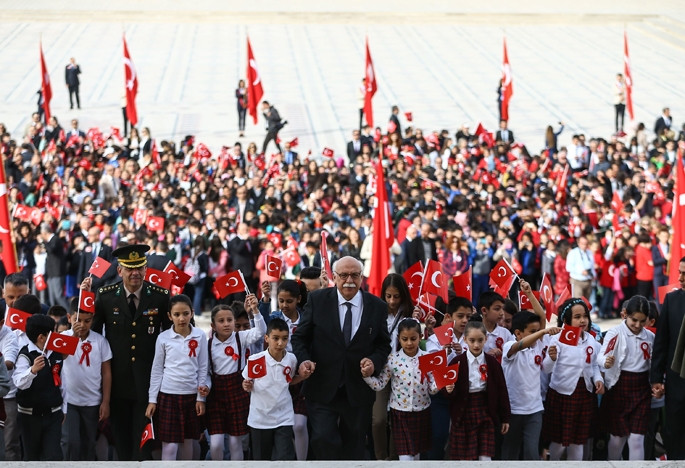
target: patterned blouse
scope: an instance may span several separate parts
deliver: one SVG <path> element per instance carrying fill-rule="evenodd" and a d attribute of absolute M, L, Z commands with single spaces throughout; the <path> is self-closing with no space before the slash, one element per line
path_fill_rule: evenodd
<path fill-rule="evenodd" d="M 387 384 L 389 380 L 391 384 L 391 392 L 388 407 L 400 411 L 412 412 L 425 410 L 430 407 L 431 402 L 429 394 L 436 394 L 438 390 L 431 373 L 427 374 L 422 380 L 418 357 L 428 353 L 421 350 L 413 357 L 408 356 L 401 350 L 390 355 L 384 367 L 378 377 L 368 377 L 363 380 L 375 391 L 381 391 Z"/>

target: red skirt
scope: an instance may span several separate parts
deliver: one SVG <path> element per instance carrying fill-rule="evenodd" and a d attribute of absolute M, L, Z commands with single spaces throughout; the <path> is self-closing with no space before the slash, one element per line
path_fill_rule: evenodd
<path fill-rule="evenodd" d="M 289 390 L 292 400 L 294 413 L 306 416 L 308 415 L 306 405 L 306 401 L 304 395 L 302 391 L 302 382 L 298 383 L 299 384 L 289 386 Z"/>
<path fill-rule="evenodd" d="M 461 421 L 457 424 L 451 423 L 448 452 L 450 460 L 478 460 L 479 456 L 486 456 L 493 457 L 495 450 L 495 432 L 494 423 L 489 414 L 487 404 L 487 392 L 470 393 Z"/>
<path fill-rule="evenodd" d="M 413 412 L 396 410 L 391 408 L 390 411 L 391 419 L 392 435 L 397 455 L 416 455 L 431 449 L 431 413 L 430 408 L 420 411 Z"/>
<path fill-rule="evenodd" d="M 249 433 L 247 422 L 250 398 L 249 393 L 242 388 L 243 378 L 239 371 L 232 374 L 212 376 L 212 388 L 207 400 L 206 423 L 209 434 L 228 434 L 234 436 L 241 436 Z"/>
<path fill-rule="evenodd" d="M 584 379 L 580 378 L 574 392 L 570 395 L 563 395 L 549 387 L 546 400 L 546 408 L 543 420 L 542 433 L 546 440 L 566 446 L 572 444 L 583 445 L 589 437 L 592 423 L 597 411 L 597 399 L 595 395 L 587 390 Z"/>
<path fill-rule="evenodd" d="M 651 387 L 649 381 L 649 372 L 637 373 L 622 371 L 617 383 L 603 396 L 600 409 L 601 419 L 607 431 L 613 435 L 623 437 L 632 433 L 637 434 L 646 434 L 648 427 L 648 417 L 651 400 Z"/>
<path fill-rule="evenodd" d="M 199 439 L 202 431 L 200 423 L 200 419 L 196 411 L 197 394 L 182 395 L 168 394 L 160 392 L 156 411 L 157 423 L 155 434 L 155 438 L 163 442 L 172 443 L 182 443 L 187 439 Z"/>

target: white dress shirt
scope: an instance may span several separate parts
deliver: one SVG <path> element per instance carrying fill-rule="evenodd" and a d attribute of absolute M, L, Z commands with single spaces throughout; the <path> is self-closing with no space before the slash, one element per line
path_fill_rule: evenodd
<path fill-rule="evenodd" d="M 531 347 L 520 350 L 508 358 L 508 354 L 512 346 L 518 346 L 518 341 L 510 341 L 504 344 L 502 366 L 509 395 L 512 414 L 521 415 L 529 415 L 544 410 L 540 388 L 540 379 L 543 345 L 542 340 L 538 340 Z"/>
<path fill-rule="evenodd" d="M 485 359 L 483 350 L 478 356 L 474 356 L 469 349 L 467 352 L 467 359 L 469 370 L 469 393 L 478 393 L 486 390 L 487 382 L 481 379 L 482 375 L 480 369 L 480 365 L 486 365 Z"/>
<path fill-rule="evenodd" d="M 433 334 L 426 341 L 426 351 L 430 353 L 439 351 L 443 349 L 443 345 L 441 345 L 437 339 L 437 335 Z M 461 337 L 457 338 L 456 333 L 452 334 L 452 343 L 461 345 L 462 353 L 467 350 L 467 347 L 463 333 Z M 448 349 L 447 362 L 450 362 L 451 360 L 459 355 L 452 349 Z"/>
<path fill-rule="evenodd" d="M 289 338 L 286 346 L 286 350 L 292 353 L 292 337 L 295 330 L 299 324 L 301 317 L 299 311 L 297 312 L 298 316 L 294 321 L 292 320 L 283 313 L 283 318 L 289 328 Z M 346 306 L 344 306 L 344 307 L 346 311 Z"/>
<path fill-rule="evenodd" d="M 255 326 L 247 330 L 237 332 L 239 336 L 241 345 L 241 355 L 237 360 L 227 353 L 228 346 L 232 348 L 234 354 L 238 354 L 238 350 L 236 336 L 236 332 L 232 333 L 230 337 L 224 342 L 220 341 L 216 335 L 211 340 L 212 365 L 213 369 L 208 366 L 208 372 L 211 378 L 212 373 L 219 375 L 228 375 L 239 371 L 247 361 L 246 350 L 253 344 L 259 342 L 263 339 L 266 331 L 266 326 L 261 314 L 255 314 L 254 319 Z M 209 378 L 206 383 L 212 383 Z M 239 367 L 239 362 L 244 364 Z"/>
<path fill-rule="evenodd" d="M 26 333 L 20 330 L 12 330 L 7 327 L 7 323 L 5 326 L 15 337 L 16 343 L 16 348 L 18 350 L 14 353 L 12 361 L 16 363 L 18 352 L 25 346 L 31 344 L 27 337 Z M 16 398 L 17 388 L 12 377 L 14 372 L 16 371 L 16 366 L 14 370 L 8 371 L 10 378 L 10 390 L 4 398 L 8 399 Z M 9 360 L 6 355 L 5 360 Z"/>
<path fill-rule="evenodd" d="M 352 305 L 352 316 L 351 339 L 354 337 L 360 326 L 363 303 L 361 290 L 349 301 L 342 296 L 339 290 L 337 290 L 340 324 L 341 330 L 342 330 L 347 310 L 346 302 L 350 302 Z"/>
<path fill-rule="evenodd" d="M 100 334 L 90 331 L 85 340 L 80 340 L 75 355 L 69 357 L 64 361 L 62 374 L 68 376 L 67 394 L 66 402 L 76 406 L 99 406 L 102 401 L 102 363 L 112 360 L 112 353 L 108 341 Z M 83 348 L 83 343 L 89 343 L 91 348 L 85 360 Z M 62 334 L 73 337 L 73 330 L 67 330 Z"/>
<path fill-rule="evenodd" d="M 208 381 L 207 369 L 208 365 L 207 339 L 203 331 L 197 327 L 192 327 L 189 335 L 185 337 L 175 332 L 173 327 L 159 334 L 156 344 L 150 379 L 149 398 L 150 403 L 157 403 L 159 391 L 172 395 L 180 395 L 197 394 L 197 401 L 205 401 L 205 397 L 199 396 L 198 387 L 207 385 Z M 190 344 L 194 339 L 197 344 L 192 355 Z"/>
<path fill-rule="evenodd" d="M 579 281 L 586 281 L 594 279 L 594 273 L 595 267 L 593 253 L 588 250 L 584 251 L 577 247 L 569 251 L 566 263 L 566 269 L 572 279 Z M 587 275 L 583 274 L 583 271 L 588 271 Z"/>
<path fill-rule="evenodd" d="M 513 336 L 506 328 L 496 325 L 492 332 L 486 330 L 486 341 L 482 351 L 486 353 L 495 348 L 499 349 L 503 349 L 504 344 L 515 339 Z M 498 347 L 498 342 L 502 344 Z"/>
<path fill-rule="evenodd" d="M 597 357 L 600 350 L 600 345 L 593 336 L 583 331 L 581 338 L 576 346 L 572 346 L 559 342 L 560 334 L 553 336 L 550 346 L 557 346 L 557 361 L 552 361 L 548 352 L 543 361 L 544 372 L 551 373 L 549 387 L 561 394 L 572 395 L 580 378 L 584 379 L 588 391 L 594 393 L 594 383 L 604 381 L 597 363 Z M 590 363 L 586 363 L 588 354 L 590 355 Z"/>
<path fill-rule="evenodd" d="M 644 327 L 639 334 L 634 334 L 623 321 L 621 324 L 611 329 L 606 333 L 601 350 L 598 356 L 598 365 L 605 375 L 605 384 L 608 389 L 614 386 L 619 379 L 622 371 L 637 373 L 646 372 L 650 370 L 652 350 L 655 335 Z M 610 356 L 615 356 L 614 364 L 611 368 L 605 369 L 606 358 Z M 618 336 L 612 351 L 607 352 L 607 348 L 611 340 Z"/>
<path fill-rule="evenodd" d="M 19 355 L 17 359 L 16 366 L 12 378 L 14 384 L 16 389 L 23 390 L 30 388 L 37 374 L 32 374 L 29 358 L 23 355 Z M 68 384 L 68 379 L 64 372 L 60 372 L 61 381 L 62 411 L 63 413 L 67 413 L 66 388 Z M 43 353 L 34 343 L 29 342 L 28 347 L 28 352 L 36 351 Z M 45 354 L 47 360 L 53 353 L 52 351 L 48 350 Z M 46 366 L 50 365 L 46 361 Z"/>

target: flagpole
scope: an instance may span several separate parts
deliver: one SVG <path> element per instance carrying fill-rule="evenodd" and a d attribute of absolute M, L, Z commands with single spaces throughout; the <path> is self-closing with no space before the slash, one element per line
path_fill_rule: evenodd
<path fill-rule="evenodd" d="M 52 335 L 52 331 L 51 330 L 48 334 L 47 338 L 42 351 L 43 356 L 45 356 L 45 353 L 47 345 L 50 339 L 51 333 Z"/>
<path fill-rule="evenodd" d="M 505 257 L 502 257 L 502 258 L 509 268 L 514 274 L 515 277 L 520 281 L 521 279 L 514 269 L 512 267 L 508 261 L 507 261 Z"/>
<path fill-rule="evenodd" d="M 246 294 L 249 295 L 251 294 L 246 282 L 243 274 L 241 270 L 238 270 L 238 271 L 243 282 Z"/>
<path fill-rule="evenodd" d="M 76 314 L 76 320 L 78 323 L 79 318 L 79 314 L 82 297 L 82 293 L 83 289 L 79 288 L 79 293 L 78 304 Z M 92 278 L 92 273 L 91 276 Z"/>

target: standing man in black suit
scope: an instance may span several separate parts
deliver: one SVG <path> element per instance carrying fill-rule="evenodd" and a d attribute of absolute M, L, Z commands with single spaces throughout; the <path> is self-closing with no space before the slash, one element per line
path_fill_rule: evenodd
<path fill-rule="evenodd" d="M 667 107 L 663 109 L 662 114 L 656 121 L 654 131 L 657 137 L 664 136 L 669 139 L 673 139 L 675 135 L 675 132 L 671 130 L 673 119 L 670 113 L 670 108 Z"/>
<path fill-rule="evenodd" d="M 416 237 L 409 243 L 406 254 L 406 268 L 410 267 L 419 261 L 426 263 L 430 259 L 437 261 L 438 260 L 436 243 L 435 238 L 430 236 L 434 233 L 432 226 L 428 223 L 423 222 L 421 226 L 420 235 Z"/>
<path fill-rule="evenodd" d="M 500 129 L 496 133 L 496 138 L 495 138 L 497 142 L 503 142 L 508 144 L 512 144 L 515 141 L 513 132 L 508 129 L 508 122 L 505 120 L 500 120 L 500 126 L 499 124 Z"/>
<path fill-rule="evenodd" d="M 252 292 L 256 291 L 257 285 L 257 280 L 253 276 L 255 271 L 257 248 L 250 236 L 250 229 L 247 223 L 242 222 L 238 225 L 236 236 L 229 241 L 228 248 L 229 257 L 231 261 L 232 271 L 240 270 L 242 272 L 248 287 Z M 245 296 L 245 292 L 235 294 L 233 300 L 243 300 Z"/>
<path fill-rule="evenodd" d="M 352 133 L 352 140 L 348 142 L 347 147 L 347 154 L 349 161 L 349 165 L 350 167 L 354 166 L 356 160 L 362 152 L 362 147 L 361 134 L 360 130 L 355 129 Z"/>
<path fill-rule="evenodd" d="M 48 299 L 49 305 L 60 305 L 69 311 L 69 306 L 64 294 L 64 281 L 66 273 L 66 263 L 64 241 L 66 232 L 60 228 L 55 234 L 48 224 L 43 223 L 40 230 L 39 239 L 44 245 L 46 252 L 45 274 L 48 291 Z"/>
<path fill-rule="evenodd" d="M 75 94 L 78 109 L 80 109 L 80 102 L 79 87 L 80 83 L 79 76 L 77 76 L 81 74 L 80 66 L 76 62 L 75 58 L 71 56 L 70 62 L 65 68 L 65 78 L 66 86 L 69 92 L 70 106 L 71 109 L 74 109 L 73 98 Z"/>
<path fill-rule="evenodd" d="M 396 106 L 392 106 L 391 113 L 389 120 L 388 133 L 398 133 L 401 137 L 402 133 L 399 118 L 398 119 L 399 111 L 399 107 L 395 105 Z M 391 132 L 391 128 L 394 124 L 394 128 Z"/>
<path fill-rule="evenodd" d="M 677 370 L 673 370 L 674 356 L 678 362 L 682 363 L 682 349 L 680 356 L 676 356 L 676 346 L 682 333 L 683 321 L 685 314 L 685 257 L 679 260 L 679 281 L 681 289 L 667 294 L 661 309 L 653 348 L 650 378 L 652 385 L 653 396 L 660 397 L 665 393 L 666 398 L 665 403 L 667 415 L 664 431 L 664 437 L 669 460 L 685 460 L 685 380 L 682 376 L 681 370 L 676 364 Z"/>
<path fill-rule="evenodd" d="M 310 294 L 296 331 L 292 338 L 293 350 L 299 361 L 299 374 L 311 376 L 304 386 L 310 424 L 312 428 L 311 445 L 317 460 L 361 460 L 365 458 L 365 436 L 371 423 L 371 411 L 376 395 L 363 381 L 361 371 L 362 360 L 366 362 L 369 370 L 375 375 L 379 374 L 391 350 L 387 324 L 387 305 L 376 296 L 360 291 L 363 264 L 353 257 L 343 257 L 333 265 L 334 287 L 314 291 Z"/>
<path fill-rule="evenodd" d="M 262 149 L 262 153 L 266 154 L 266 149 L 269 142 L 273 140 L 277 147 L 279 153 L 282 152 L 278 139 L 278 133 L 287 122 L 282 122 L 279 114 L 275 107 L 271 105 L 268 101 L 262 101 L 262 109 L 263 115 L 267 123 L 267 134 L 264 141 Z"/>
<path fill-rule="evenodd" d="M 109 268 L 102 278 L 93 277 L 91 288 L 95 290 L 117 279 L 116 266 L 113 262 L 112 248 L 100 241 L 100 228 L 93 226 L 88 229 L 87 235 L 88 243 L 85 247 L 79 265 L 77 276 L 78 282 L 82 282 L 85 277 L 89 275 L 88 271 L 98 256 L 111 263 Z"/>
<path fill-rule="evenodd" d="M 151 459 L 148 446 L 140 450 L 139 445 L 146 422 L 145 411 L 147 407 L 151 368 L 155 352 L 156 339 L 160 332 L 170 326 L 168 311 L 170 295 L 168 291 L 144 280 L 147 263 L 146 253 L 150 247 L 146 245 L 128 245 L 117 248 L 112 254 L 118 261 L 117 272 L 123 281 L 97 289 L 95 312 L 92 325 L 93 330 L 106 336 L 112 351 L 112 386 L 111 411 L 112 431 L 119 460 L 125 461 Z M 91 278 L 87 277 L 81 284 L 82 289 L 91 290 Z"/>

